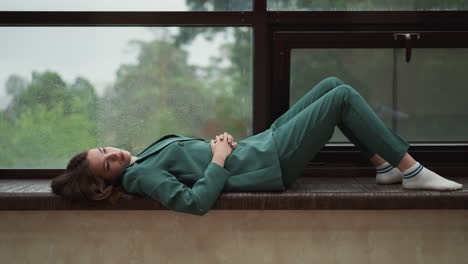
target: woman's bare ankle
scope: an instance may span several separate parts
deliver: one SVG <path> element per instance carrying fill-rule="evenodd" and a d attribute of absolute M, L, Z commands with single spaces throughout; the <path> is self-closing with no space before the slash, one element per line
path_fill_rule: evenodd
<path fill-rule="evenodd" d="M 407 153 L 406 153 L 398 165 L 397 168 L 402 172 L 415 165 L 416 164 L 416 160 L 413 159 L 412 156 Z"/>
<path fill-rule="evenodd" d="M 373 154 L 375 155 L 370 158 L 371 163 L 376 167 L 377 167 L 387 162 L 377 154 Z"/>

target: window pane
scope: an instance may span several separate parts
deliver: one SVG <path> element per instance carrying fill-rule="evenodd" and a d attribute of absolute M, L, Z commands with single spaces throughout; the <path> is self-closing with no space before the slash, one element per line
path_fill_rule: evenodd
<path fill-rule="evenodd" d="M 395 113 L 392 109 L 392 76 L 393 54 L 392 49 L 292 49 L 291 53 L 290 92 L 290 107 L 310 90 L 321 80 L 330 76 L 335 76 L 341 79 L 345 83 L 350 85 L 362 95 L 373 109 L 388 126 L 391 127 L 392 117 Z M 330 140 L 331 143 L 339 143 L 350 142 L 336 126 L 336 128 L 333 136 Z"/>
<path fill-rule="evenodd" d="M 410 63 L 405 63 L 405 49 L 398 49 L 398 59 L 398 109 L 409 117 L 401 119 L 398 124 L 398 131 L 407 139 L 413 141 L 431 142 L 438 141 L 468 141 L 468 110 L 467 105 L 468 91 L 467 87 L 468 77 L 466 70 L 466 63 L 468 59 L 468 49 L 419 49 L 413 49 Z"/>
<path fill-rule="evenodd" d="M 40 27 L 0 27 L 0 33 L 6 41 L 0 42 L 0 143 L 1 152 L 0 159 L 0 168 L 64 168 L 73 154 L 86 149 L 101 146 L 112 146 L 125 149 L 135 154 L 163 135 L 176 134 L 209 139 L 225 131 L 230 132 L 237 140 L 252 134 L 252 38 L 251 29 L 247 27 Z"/>
<path fill-rule="evenodd" d="M 0 11 L 252 11 L 252 0 L 174 0 L 166 1 L 144 0 L 101 0 L 97 1 L 93 0 L 38 0 L 34 1 L 26 0 L 16 0 L 12 1 L 0 1 Z"/>
<path fill-rule="evenodd" d="M 290 106 L 296 102 L 321 80 L 329 76 L 336 76 L 354 88 L 364 97 L 371 107 L 386 124 L 409 142 L 416 143 L 440 143 L 468 141 L 468 112 L 466 101 L 468 97 L 468 91 L 463 85 L 468 82 L 468 76 L 465 72 L 466 64 L 468 60 L 468 49 L 426 49 L 418 48 L 412 50 L 412 57 L 409 63 L 405 63 L 405 49 L 293 49 L 291 55 L 291 79 Z M 337 127 L 330 143 L 350 142 Z M 394 98 L 392 93 L 393 87 L 397 90 L 398 98 Z M 395 51 L 396 66 L 393 62 L 393 55 Z M 395 82 L 393 82 L 393 74 L 396 69 Z M 395 101 L 397 107 L 393 107 Z"/>
<path fill-rule="evenodd" d="M 385 10 L 391 11 L 402 10 L 408 10 L 406 11 L 417 10 L 468 10 L 468 0 L 370 0 L 366 1 L 362 0 L 337 0 L 333 1 L 327 0 L 301 0 L 297 1 L 283 0 L 268 0 L 267 5 L 267 9 L 271 11 L 319 11 L 323 10 L 330 11 L 353 11 L 370 10 L 374 11 Z"/>

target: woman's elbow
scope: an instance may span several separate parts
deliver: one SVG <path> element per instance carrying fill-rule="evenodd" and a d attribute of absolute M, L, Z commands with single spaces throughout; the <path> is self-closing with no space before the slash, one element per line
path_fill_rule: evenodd
<path fill-rule="evenodd" d="M 196 211 L 195 214 L 199 216 L 202 216 L 208 213 L 209 209 L 200 209 Z"/>

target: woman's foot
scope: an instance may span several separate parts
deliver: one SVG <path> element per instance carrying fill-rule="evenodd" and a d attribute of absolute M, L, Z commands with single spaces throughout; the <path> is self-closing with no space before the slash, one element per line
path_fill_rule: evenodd
<path fill-rule="evenodd" d="M 387 162 L 385 162 L 385 163 L 381 165 L 376 167 L 377 170 L 376 175 L 376 183 L 379 184 L 390 184 L 401 183 L 402 181 L 403 173 L 401 173 L 398 169 Z"/>
<path fill-rule="evenodd" d="M 413 166 L 403 171 L 403 176 L 402 185 L 404 189 L 421 189 L 430 190 L 449 191 L 462 189 L 463 185 L 450 180 L 446 179 L 442 177 L 436 173 L 428 169 L 423 166 L 417 161 Z"/>

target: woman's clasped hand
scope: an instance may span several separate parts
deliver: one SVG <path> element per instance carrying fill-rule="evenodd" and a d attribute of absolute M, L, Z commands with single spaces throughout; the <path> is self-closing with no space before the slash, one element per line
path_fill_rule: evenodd
<path fill-rule="evenodd" d="M 234 142 L 233 136 L 226 132 L 224 132 L 224 133 L 217 136 L 213 139 L 210 142 L 211 148 L 214 155 L 220 155 L 226 158 L 230 155 L 233 149 L 237 146 L 237 142 Z"/>

